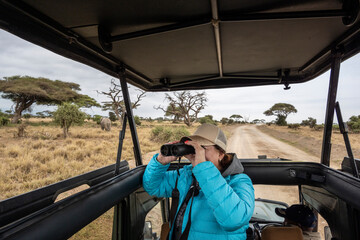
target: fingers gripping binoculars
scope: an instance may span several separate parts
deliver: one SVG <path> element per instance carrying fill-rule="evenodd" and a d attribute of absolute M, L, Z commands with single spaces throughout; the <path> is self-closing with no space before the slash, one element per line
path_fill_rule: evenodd
<path fill-rule="evenodd" d="M 181 143 L 170 144 L 166 144 L 162 145 L 160 150 L 162 155 L 165 156 L 174 156 L 179 157 L 190 154 L 195 154 L 195 150 L 192 146 L 179 142 Z"/>

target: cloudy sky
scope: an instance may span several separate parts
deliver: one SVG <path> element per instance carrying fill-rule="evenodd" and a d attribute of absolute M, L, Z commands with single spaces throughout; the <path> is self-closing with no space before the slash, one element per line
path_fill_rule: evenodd
<path fill-rule="evenodd" d="M 292 114 L 287 118 L 288 122 L 295 123 L 311 117 L 316 118 L 318 123 L 324 123 L 329 77 L 329 72 L 307 83 L 292 85 L 290 90 L 285 91 L 282 86 L 272 86 L 237 88 L 212 90 L 206 90 L 208 100 L 206 108 L 201 112 L 201 116 L 209 114 L 213 115 L 215 119 L 219 120 L 223 117 L 229 117 L 233 114 L 239 114 L 251 121 L 255 119 L 264 119 L 268 121 L 275 120 L 274 116 L 268 117 L 262 113 L 276 103 L 282 102 L 294 105 L 299 112 Z M 107 101 L 104 96 L 100 95 L 95 91 L 107 91 L 112 77 L 84 65 L 62 57 L 42 48 L 27 42 L 0 29 L 0 78 L 16 75 L 28 75 L 34 77 L 43 77 L 51 79 L 78 83 L 82 89 L 81 93 L 89 95 L 99 102 Z M 360 54 L 342 63 L 337 97 L 341 107 L 344 120 L 348 120 L 351 116 L 360 114 Z M 134 111 L 135 115 L 154 118 L 163 116 L 163 112 L 152 107 L 159 105 L 165 106 L 168 104 L 164 100 L 164 93 L 153 93 L 149 92 L 141 103 L 140 107 Z M 0 98 L 0 109 L 3 111 L 11 109 L 13 102 Z M 97 114 L 106 116 L 108 112 L 103 112 L 99 109 L 94 108 L 85 111 L 90 114 Z M 32 113 L 45 110 L 54 110 L 47 106 L 35 106 Z M 130 87 L 130 93 L 133 99 L 137 93 L 135 87 Z"/>

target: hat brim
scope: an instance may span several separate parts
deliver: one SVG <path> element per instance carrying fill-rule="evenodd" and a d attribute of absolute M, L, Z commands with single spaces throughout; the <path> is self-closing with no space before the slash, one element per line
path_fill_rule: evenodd
<path fill-rule="evenodd" d="M 275 208 L 275 212 L 277 215 L 285 218 L 286 216 L 286 209 L 280 208 Z"/>
<path fill-rule="evenodd" d="M 204 138 L 199 136 L 193 135 L 194 136 L 189 136 L 188 138 L 193 141 L 197 142 L 199 145 L 204 146 L 209 146 L 216 145 L 215 143 L 208 140 Z"/>

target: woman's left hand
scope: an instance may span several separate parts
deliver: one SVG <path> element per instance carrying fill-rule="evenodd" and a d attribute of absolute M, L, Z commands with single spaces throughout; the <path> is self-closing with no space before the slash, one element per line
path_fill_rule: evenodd
<path fill-rule="evenodd" d="M 184 156 L 187 157 L 191 162 L 194 168 L 197 164 L 198 164 L 206 161 L 205 154 L 205 149 L 195 141 L 185 141 L 185 144 L 192 146 L 195 150 L 195 154 L 188 155 Z"/>

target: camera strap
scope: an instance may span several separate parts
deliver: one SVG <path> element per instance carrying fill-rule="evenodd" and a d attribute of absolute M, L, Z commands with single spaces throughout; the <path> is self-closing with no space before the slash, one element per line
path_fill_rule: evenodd
<path fill-rule="evenodd" d="M 172 202 L 170 212 L 170 223 L 173 224 L 176 213 L 178 207 L 179 201 L 179 195 L 180 195 L 177 187 L 178 181 L 178 179 L 180 175 L 179 171 L 180 165 L 181 156 L 180 158 L 179 156 L 177 168 L 176 170 L 177 172 L 176 183 L 175 181 L 175 186 L 172 192 Z"/>

